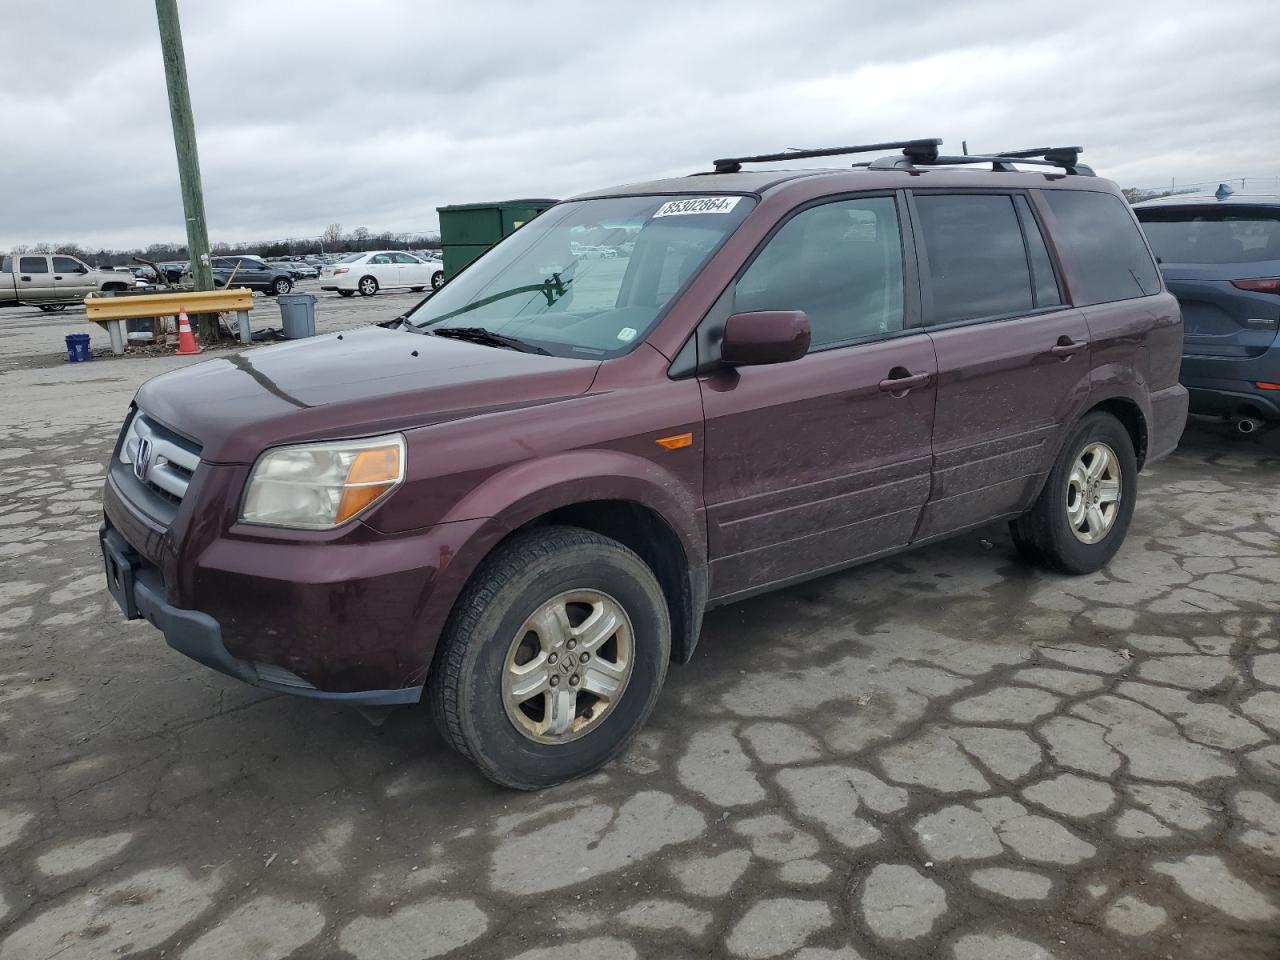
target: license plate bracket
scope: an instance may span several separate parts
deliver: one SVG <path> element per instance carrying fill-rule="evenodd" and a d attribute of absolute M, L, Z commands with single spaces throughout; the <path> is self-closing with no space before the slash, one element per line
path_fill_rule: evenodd
<path fill-rule="evenodd" d="M 141 614 L 137 606 L 135 596 L 135 572 L 139 565 L 140 557 L 125 544 L 123 548 L 112 542 L 115 538 L 110 536 L 104 530 L 101 541 L 107 585 L 109 591 L 128 620 L 141 619 Z"/>

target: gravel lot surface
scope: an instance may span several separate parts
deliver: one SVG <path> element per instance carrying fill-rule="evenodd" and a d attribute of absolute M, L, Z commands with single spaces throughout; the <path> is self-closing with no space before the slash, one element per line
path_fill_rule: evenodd
<path fill-rule="evenodd" d="M 1005 960 L 1176 958 L 1277 960 L 1280 944 L 1280 432 L 1242 439 L 1215 425 L 1193 425 L 1176 455 L 1145 472 L 1130 539 L 1106 572 L 1081 578 L 1056 577 L 1020 564 L 1002 526 L 713 612 L 693 663 L 673 669 L 651 723 L 621 760 L 588 780 L 528 796 L 493 788 L 437 738 L 423 709 L 403 709 L 377 729 L 349 709 L 262 693 L 182 658 L 148 624 L 123 622 L 104 589 L 97 544 L 103 466 L 132 393 L 143 380 L 187 361 L 169 357 L 61 364 L 62 334 L 84 330 L 83 315 L 4 310 L 0 324 L 0 959 L 320 957 L 397 960 L 437 957 L 610 960 L 638 957 Z M 394 316 L 418 298 L 411 294 L 349 300 L 321 294 L 320 329 L 339 329 Z M 254 326 L 279 325 L 275 305 L 262 300 Z"/>

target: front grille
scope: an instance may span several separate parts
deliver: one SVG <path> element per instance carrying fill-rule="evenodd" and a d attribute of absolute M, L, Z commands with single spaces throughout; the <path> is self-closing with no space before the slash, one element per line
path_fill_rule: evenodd
<path fill-rule="evenodd" d="M 174 504 L 179 503 L 185 495 L 192 477 L 199 464 L 201 449 L 199 445 L 171 430 L 139 411 L 133 416 L 120 447 L 119 458 L 134 478 L 146 487 L 149 491 Z"/>

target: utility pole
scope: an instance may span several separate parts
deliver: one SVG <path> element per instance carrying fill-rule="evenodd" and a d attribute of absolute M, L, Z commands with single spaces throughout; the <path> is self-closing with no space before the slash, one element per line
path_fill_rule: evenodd
<path fill-rule="evenodd" d="M 190 99 L 183 46 L 176 0 L 155 0 L 157 16 L 186 225 L 187 246 L 195 289 L 202 292 L 214 289 L 196 138 Z M 201 340 L 212 340 L 218 337 L 217 315 L 202 315 L 197 319 Z"/>

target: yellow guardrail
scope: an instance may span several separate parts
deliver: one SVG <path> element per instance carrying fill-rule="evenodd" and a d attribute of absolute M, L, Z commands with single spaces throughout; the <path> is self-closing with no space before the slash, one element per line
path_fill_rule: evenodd
<path fill-rule="evenodd" d="M 89 321 L 100 322 L 175 316 L 182 308 L 190 315 L 253 310 L 253 293 L 247 288 L 229 288 L 212 291 L 181 291 L 118 297 L 85 296 L 84 301 Z"/>

